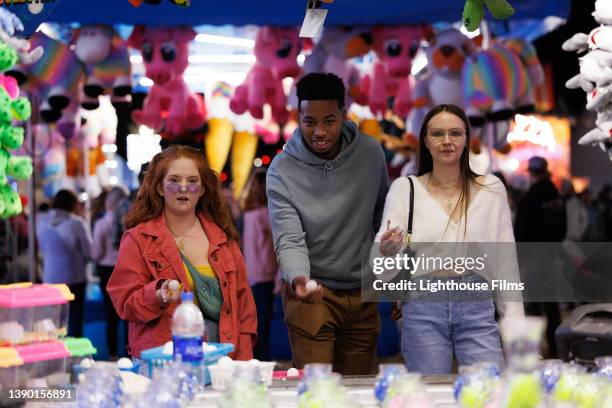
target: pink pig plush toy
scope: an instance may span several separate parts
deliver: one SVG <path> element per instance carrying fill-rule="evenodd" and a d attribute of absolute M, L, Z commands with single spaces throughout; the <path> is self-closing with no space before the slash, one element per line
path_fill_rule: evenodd
<path fill-rule="evenodd" d="M 413 59 L 417 52 L 424 34 L 423 28 L 416 26 L 378 26 L 373 29 L 373 49 L 377 57 L 371 74 L 364 77 L 362 85 L 364 90 L 368 95 L 370 109 L 374 114 L 386 112 L 387 106 L 388 97 L 395 97 L 394 108 L 395 113 L 402 117 L 406 117 L 412 108 L 410 77 Z"/>
<path fill-rule="evenodd" d="M 287 98 L 282 83 L 283 78 L 290 77 L 296 77 L 300 72 L 300 68 L 297 63 L 297 57 L 301 50 L 302 46 L 297 29 L 292 27 L 285 28 L 279 27 L 262 27 L 257 33 L 254 50 L 256 61 L 247 76 L 244 82 L 235 89 L 235 93 L 230 102 L 230 109 L 237 114 L 241 114 L 247 111 L 256 119 L 263 119 L 263 107 L 266 103 L 270 105 L 274 121 L 284 124 L 288 121 Z"/>
<path fill-rule="evenodd" d="M 133 111 L 133 117 L 136 122 L 156 130 L 163 129 L 162 136 L 170 138 L 179 138 L 187 131 L 200 129 L 205 123 L 205 109 L 203 101 L 199 96 L 191 93 L 183 77 L 185 71 L 188 65 L 188 43 L 195 38 L 196 32 L 191 28 L 186 26 L 176 27 L 152 27 L 136 26 L 128 39 L 128 45 L 141 51 L 147 75 L 154 83 L 144 103 L 142 110 Z"/>

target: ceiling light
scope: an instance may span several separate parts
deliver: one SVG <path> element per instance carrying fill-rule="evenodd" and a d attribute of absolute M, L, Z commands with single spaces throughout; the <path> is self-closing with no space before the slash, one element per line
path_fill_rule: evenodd
<path fill-rule="evenodd" d="M 251 39 L 233 37 L 213 35 L 209 34 L 198 34 L 195 39 L 197 42 L 211 44 L 220 45 L 235 46 L 233 47 L 254 48 L 255 41 Z"/>

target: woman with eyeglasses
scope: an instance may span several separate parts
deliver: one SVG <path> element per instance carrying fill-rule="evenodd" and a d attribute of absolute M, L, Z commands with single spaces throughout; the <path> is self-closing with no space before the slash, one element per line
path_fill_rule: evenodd
<path fill-rule="evenodd" d="M 172 316 L 180 301 L 180 290 L 175 290 L 171 280 L 180 282 L 179 288 L 194 292 L 194 299 L 204 315 L 207 342 L 234 343 L 233 359 L 250 360 L 257 331 L 256 309 L 247 279 L 247 272 L 231 216 L 221 196 L 218 178 L 206 163 L 203 151 L 183 146 L 172 146 L 155 156 L 149 166 L 135 201 L 126 217 L 126 231 L 121 242 L 117 263 L 108 284 L 107 289 L 119 316 L 129 322 L 129 349 L 131 356 L 138 357 L 143 350 L 159 346 L 170 340 Z"/>
<path fill-rule="evenodd" d="M 421 257 L 423 263 L 412 271 L 413 289 L 406 291 L 401 311 L 403 315 L 401 349 L 408 370 L 428 374 L 446 374 L 451 372 L 454 357 L 460 366 L 483 362 L 504 363 L 498 326 L 495 320 L 494 296 L 500 313 L 523 315 L 520 293 L 510 297 L 493 295 L 492 277 L 502 277 L 514 281 L 518 280 L 518 271 L 510 211 L 504 186 L 494 175 L 480 176 L 470 169 L 469 158 L 470 128 L 465 113 L 455 105 L 438 105 L 426 115 L 420 133 L 417 176 L 399 178 L 393 183 L 387 196 L 382 225 L 375 241 L 380 243 L 379 253 L 384 257 L 394 257 L 409 246 L 416 257 Z M 412 235 L 407 239 L 411 192 L 414 196 Z M 478 263 L 477 256 L 492 257 Z M 471 255 L 475 262 L 465 262 Z"/>

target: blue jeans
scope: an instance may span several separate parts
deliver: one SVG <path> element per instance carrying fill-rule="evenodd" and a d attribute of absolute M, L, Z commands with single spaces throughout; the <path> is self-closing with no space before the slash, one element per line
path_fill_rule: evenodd
<path fill-rule="evenodd" d="M 453 355 L 457 360 L 459 365 L 470 365 L 478 362 L 491 361 L 503 365 L 503 356 L 498 325 L 494 318 L 495 309 L 491 291 L 462 291 L 444 290 L 436 292 L 428 291 L 413 292 L 411 298 L 402 306 L 403 325 L 401 343 L 402 356 L 409 371 L 425 374 L 450 374 L 452 369 Z M 432 281 L 451 281 L 471 283 L 486 282 L 480 276 L 471 275 L 440 279 L 428 278 Z M 414 281 L 423 280 L 427 278 L 421 278 Z"/>

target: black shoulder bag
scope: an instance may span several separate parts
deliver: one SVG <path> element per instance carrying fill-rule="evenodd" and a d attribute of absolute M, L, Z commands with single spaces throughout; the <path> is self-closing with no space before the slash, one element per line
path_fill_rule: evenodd
<path fill-rule="evenodd" d="M 407 176 L 410 186 L 409 210 L 408 219 L 408 224 L 405 238 L 404 238 L 406 246 L 403 253 L 409 256 L 413 256 L 414 252 L 411 247 L 412 234 L 413 230 L 414 197 L 414 185 L 411 177 Z M 393 320 L 398 320 L 402 317 L 401 306 L 402 300 L 396 300 L 393 307 L 390 315 Z M 410 280 L 412 276 L 410 269 L 402 269 L 392 281 L 400 282 L 403 280 Z"/>

